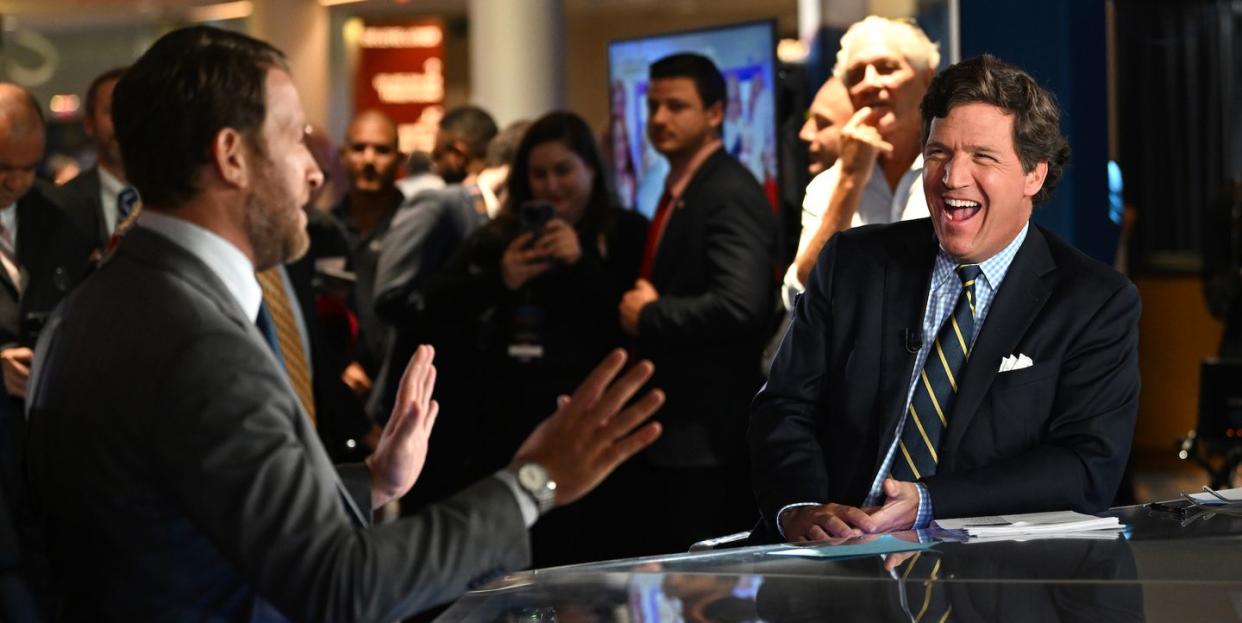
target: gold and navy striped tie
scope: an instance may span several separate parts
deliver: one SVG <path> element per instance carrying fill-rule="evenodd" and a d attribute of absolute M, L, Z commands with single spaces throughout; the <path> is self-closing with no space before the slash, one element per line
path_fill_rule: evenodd
<path fill-rule="evenodd" d="M 285 289 L 283 278 L 277 267 L 256 274 L 263 293 L 263 302 L 269 314 L 279 346 L 277 356 L 284 365 L 288 377 L 294 390 L 312 422 L 316 422 L 316 417 L 309 363 L 302 341 L 301 334 L 294 318 L 290 300 Z"/>
<path fill-rule="evenodd" d="M 944 583 L 939 576 L 942 561 L 933 550 L 918 553 L 908 562 L 900 580 L 900 590 L 903 596 L 903 604 L 912 622 L 917 623 L 929 622 L 944 623 L 949 620 L 952 609 Z"/>
<path fill-rule="evenodd" d="M 940 443 L 958 388 L 957 376 L 968 357 L 975 329 L 975 284 L 982 271 L 977 264 L 958 266 L 956 270 L 964 285 L 952 315 L 945 321 L 927 355 L 926 362 L 917 379 L 899 442 L 899 455 L 894 458 L 891 474 L 896 480 L 915 481 L 935 473 L 939 458 Z"/>

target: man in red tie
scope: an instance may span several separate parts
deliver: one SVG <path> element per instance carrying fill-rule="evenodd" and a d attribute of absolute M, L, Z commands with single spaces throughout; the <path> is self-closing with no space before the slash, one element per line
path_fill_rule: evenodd
<path fill-rule="evenodd" d="M 749 527 L 757 512 L 747 492 L 744 444 L 747 405 L 761 383 L 759 360 L 774 306 L 775 217 L 761 187 L 749 171 L 726 152 L 720 139 L 726 83 L 716 65 L 702 55 L 682 53 L 665 57 L 650 66 L 647 131 L 652 145 L 670 161 L 664 194 L 650 227 L 640 278 L 619 305 L 623 329 L 634 337 L 637 351 L 657 363 L 658 386 L 666 389 L 668 401 L 664 411 L 665 434 L 633 468 L 635 494 L 663 511 L 634 513 L 642 517 L 628 517 L 629 533 L 641 535 L 637 548 L 653 551 L 683 551 L 695 540 Z"/>

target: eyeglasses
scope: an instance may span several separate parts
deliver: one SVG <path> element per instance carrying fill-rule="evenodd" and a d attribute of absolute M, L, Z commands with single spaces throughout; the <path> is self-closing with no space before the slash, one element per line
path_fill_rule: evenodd
<path fill-rule="evenodd" d="M 1209 515 L 1216 514 L 1238 517 L 1242 517 L 1242 500 L 1232 500 L 1227 498 L 1211 488 L 1205 485 L 1202 490 L 1216 499 L 1208 502 L 1202 501 L 1192 495 L 1182 492 L 1181 497 L 1189 503 L 1191 507 Z"/>
<path fill-rule="evenodd" d="M 1201 519 L 1210 518 L 1217 514 L 1236 517 L 1242 517 L 1242 500 L 1232 500 L 1222 495 L 1208 486 L 1204 486 L 1202 490 L 1216 499 L 1211 501 L 1203 501 L 1183 491 L 1180 495 L 1186 504 L 1169 504 L 1158 502 L 1153 502 L 1146 505 L 1149 510 L 1159 513 L 1169 514 L 1181 521 L 1183 527 Z"/>

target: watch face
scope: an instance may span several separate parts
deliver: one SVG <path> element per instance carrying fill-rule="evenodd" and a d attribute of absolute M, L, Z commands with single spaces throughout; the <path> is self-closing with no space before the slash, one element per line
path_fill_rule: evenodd
<path fill-rule="evenodd" d="M 530 491 L 538 491 L 544 488 L 547 482 L 547 476 L 546 472 L 541 466 L 531 463 L 527 463 L 520 467 L 517 473 L 519 484 L 524 488 Z"/>

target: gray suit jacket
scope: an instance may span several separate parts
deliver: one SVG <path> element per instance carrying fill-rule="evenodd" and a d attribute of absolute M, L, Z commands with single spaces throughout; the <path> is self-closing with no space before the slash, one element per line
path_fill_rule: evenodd
<path fill-rule="evenodd" d="M 138 227 L 128 234 L 113 257 L 72 295 L 41 336 L 32 382 L 30 472 L 68 617 L 115 620 L 277 620 L 390 621 L 452 598 L 472 586 L 527 563 L 530 546 L 519 508 L 506 485 L 491 477 L 415 517 L 380 526 L 369 526 L 369 481 L 365 467 L 357 465 L 334 469 L 278 364 L 255 327 L 213 273 L 197 258 L 158 234 Z"/>

